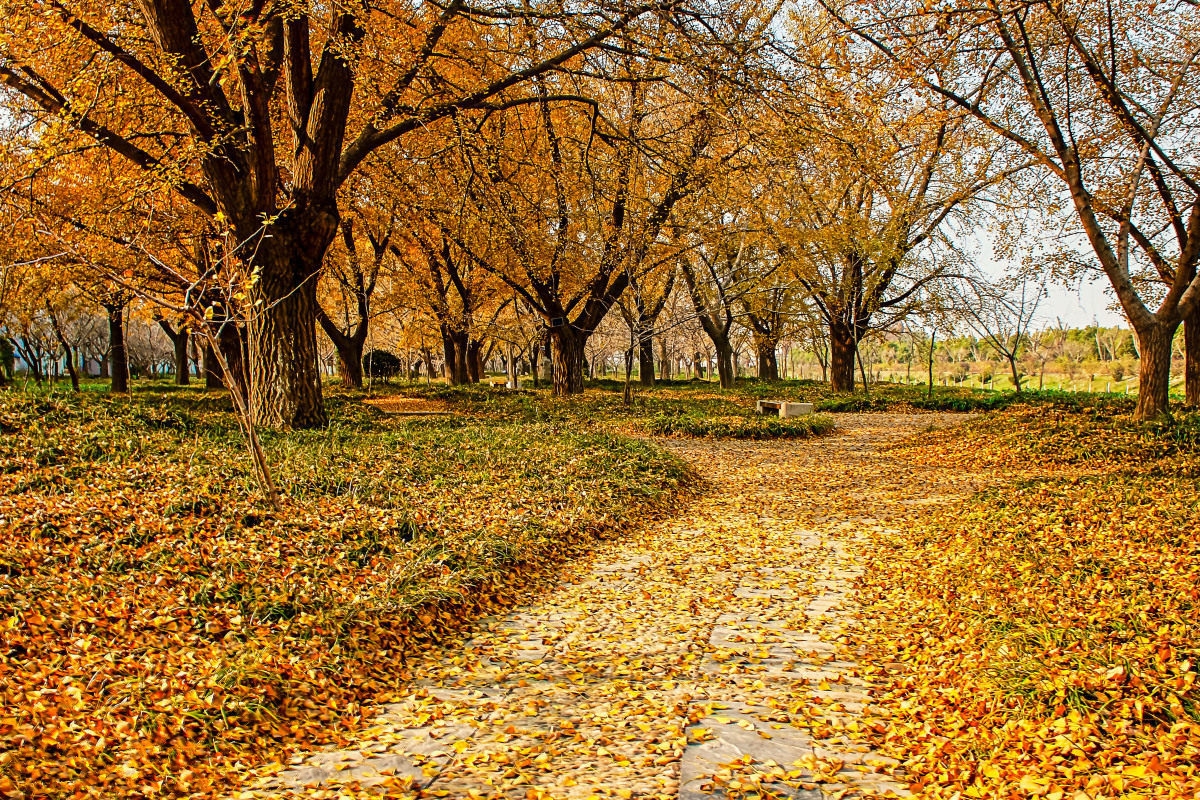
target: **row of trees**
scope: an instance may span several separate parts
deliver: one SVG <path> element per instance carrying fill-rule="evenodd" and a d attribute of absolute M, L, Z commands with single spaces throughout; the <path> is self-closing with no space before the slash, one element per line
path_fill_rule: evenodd
<path fill-rule="evenodd" d="M 1107 277 L 1138 338 L 1140 417 L 1166 411 L 1173 334 L 1185 324 L 1188 400 L 1200 402 L 1200 176 L 1193 175 L 1199 38 L 1186 6 L 1149 16 L 1135 3 L 1018 2 L 984 7 L 892 1 L 878 4 L 707 2 L 270 4 L 148 0 L 126 6 L 29 0 L 1 19 L 3 275 L 0 299 L 11 332 L 26 319 L 50 322 L 81 303 L 104 311 L 116 353 L 129 301 L 150 304 L 181 354 L 197 335 L 211 370 L 234 389 L 250 424 L 305 427 L 323 424 L 318 328 L 336 349 L 343 381 L 359 386 L 363 351 L 373 342 L 425 350 L 434 340 L 448 381 L 477 381 L 491 356 L 511 366 L 549 359 L 556 394 L 581 392 L 589 341 L 618 318 L 629 332 L 626 365 L 652 377 L 655 336 L 685 323 L 704 332 L 723 386 L 732 382 L 736 337 L 749 335 L 761 376 L 775 377 L 780 339 L 801 336 L 827 349 L 832 388 L 851 391 L 864 338 L 966 309 L 965 320 L 1007 356 L 1012 372 L 1042 293 L 1036 281 L 1099 269 Z M 1023 289 L 1001 292 L 979 283 L 967 243 L 986 234 L 1024 267 Z M 1039 229 L 1075 235 L 1063 246 L 1035 254 L 1032 238 Z"/>

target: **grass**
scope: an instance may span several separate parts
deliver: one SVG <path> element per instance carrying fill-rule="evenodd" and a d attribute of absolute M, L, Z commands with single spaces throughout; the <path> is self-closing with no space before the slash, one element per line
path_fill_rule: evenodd
<path fill-rule="evenodd" d="M 0 793 L 120 795 L 218 793 L 232 770 L 336 739 L 363 722 L 366 705 L 387 700 L 402 686 L 406 654 L 452 636 L 466 619 L 526 596 L 596 541 L 665 505 L 691 482 L 683 464 L 649 443 L 552 419 L 501 419 L 485 416 L 391 418 L 343 394 L 330 397 L 331 425 L 320 431 L 264 434 L 265 448 L 286 498 L 279 513 L 261 505 L 235 421 L 223 396 L 196 389 L 142 390 L 130 396 L 0 393 L 0 740 Z"/>
<path fill-rule="evenodd" d="M 820 414 L 913 411 L 989 412 L 1017 406 L 1031 406 L 1064 412 L 1095 408 L 1114 414 L 1132 412 L 1137 398 L 1114 394 L 1096 394 L 1050 391 L 1000 392 L 937 386 L 931 395 L 925 387 L 890 384 L 873 385 L 869 394 L 834 394 L 825 383 L 809 380 L 768 382 L 741 378 L 733 389 L 723 390 L 707 381 L 660 381 L 653 389 L 636 388 L 631 404 L 622 403 L 623 382 L 604 379 L 590 382 L 583 395 L 562 399 L 552 398 L 547 388 L 514 391 L 478 386 L 384 384 L 373 389 L 377 393 L 444 400 L 464 410 L 501 419 L 560 420 L 638 434 L 733 436 L 745 433 L 761 437 L 807 435 L 821 432 L 822 424 L 771 425 L 755 414 L 755 402 L 761 398 L 813 403 Z M 678 425 L 668 422 L 674 419 L 687 419 Z"/>

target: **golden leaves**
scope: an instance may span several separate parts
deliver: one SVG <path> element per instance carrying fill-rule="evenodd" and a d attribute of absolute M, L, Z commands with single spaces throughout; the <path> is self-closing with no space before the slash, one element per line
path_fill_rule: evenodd
<path fill-rule="evenodd" d="M 997 487 L 962 506 L 948 506 L 925 518 L 915 514 L 899 536 L 888 538 L 888 557 L 871 563 L 864 585 L 871 588 L 870 631 L 864 638 L 876 660 L 897 665 L 881 674 L 886 686 L 875 708 L 886 727 L 874 739 L 906 763 L 925 796 L 1074 798 L 1123 797 L 1192 797 L 1200 788 L 1193 766 L 1200 753 L 1195 667 L 1200 616 L 1194 596 L 1200 568 L 1195 536 L 1200 518 L 1193 499 L 1195 451 L 1188 441 L 1189 419 L 1172 429 L 1130 423 L 1097 409 L 1015 410 L 962 429 L 935 434 L 903 452 L 915 462 L 952 465 Z"/>

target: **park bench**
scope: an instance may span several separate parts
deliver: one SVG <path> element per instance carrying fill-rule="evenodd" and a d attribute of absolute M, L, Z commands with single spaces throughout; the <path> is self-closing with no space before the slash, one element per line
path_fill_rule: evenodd
<path fill-rule="evenodd" d="M 773 413 L 782 418 L 796 417 L 813 413 L 814 407 L 812 403 L 794 402 L 770 400 L 757 400 L 756 409 L 758 414 Z"/>

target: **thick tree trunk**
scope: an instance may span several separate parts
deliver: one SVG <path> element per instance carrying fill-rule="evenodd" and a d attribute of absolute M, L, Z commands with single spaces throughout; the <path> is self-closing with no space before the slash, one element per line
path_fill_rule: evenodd
<path fill-rule="evenodd" d="M 1141 327 L 1136 332 L 1141 357 L 1139 372 L 1139 394 L 1134 418 L 1141 420 L 1154 419 L 1169 413 L 1169 389 L 1172 341 L 1177 325 L 1160 323 Z"/>
<path fill-rule="evenodd" d="M 318 365 L 316 285 L 324 254 L 336 228 L 336 216 L 314 214 L 304 222 L 312 228 L 303 239 L 295 235 L 295 223 L 279 222 L 273 237 L 264 239 L 257 258 L 260 278 L 253 292 L 252 316 L 247 327 L 249 392 L 249 407 L 253 423 L 267 427 L 304 429 L 323 426 L 326 422 L 320 373 Z"/>
<path fill-rule="evenodd" d="M 556 397 L 582 393 L 584 384 L 583 374 L 584 346 L 587 336 L 573 328 L 569 323 L 549 329 L 551 353 L 553 393 Z"/>
<path fill-rule="evenodd" d="M 364 342 L 346 336 L 341 342 L 334 342 L 338 357 L 337 367 L 339 378 L 345 387 L 353 389 L 363 389 L 364 376 L 363 372 Z"/>
<path fill-rule="evenodd" d="M 778 349 L 775 342 L 759 342 L 756 347 L 757 355 L 758 377 L 762 380 L 779 380 L 779 370 L 776 350 Z"/>
<path fill-rule="evenodd" d="M 716 348 L 717 370 L 721 389 L 731 389 L 735 386 L 736 378 L 734 363 L 734 352 L 731 344 L 727 340 L 714 343 Z"/>
<path fill-rule="evenodd" d="M 336 326 L 324 310 L 318 306 L 317 319 L 325 333 L 333 344 L 338 357 L 337 368 L 339 379 L 346 388 L 361 389 L 363 385 L 363 358 L 368 326 L 359 324 L 349 335 Z"/>
<path fill-rule="evenodd" d="M 468 339 L 466 347 L 466 359 L 467 373 L 466 378 L 469 383 L 476 384 L 482 380 L 486 373 L 485 367 L 483 363 L 482 342 Z"/>
<path fill-rule="evenodd" d="M 454 359 L 452 384 L 457 385 L 463 385 L 469 383 L 469 357 L 469 341 L 467 335 L 457 332 L 452 335 Z"/>
<path fill-rule="evenodd" d="M 1200 408 L 1200 306 L 1184 319 L 1185 357 L 1185 404 L 1190 408 Z"/>
<path fill-rule="evenodd" d="M 644 387 L 653 387 L 655 383 L 655 362 L 653 348 L 653 337 L 649 335 L 639 336 L 638 348 L 639 368 L 639 384 Z"/>
<path fill-rule="evenodd" d="M 106 306 L 109 334 L 109 363 L 111 379 L 110 391 L 114 393 L 125 393 L 129 391 L 129 366 L 127 350 L 125 341 L 124 304 Z"/>
<path fill-rule="evenodd" d="M 829 375 L 832 392 L 853 392 L 855 388 L 855 379 L 854 375 L 856 355 L 857 350 L 853 332 L 840 325 L 830 325 L 830 342 Z"/>
<path fill-rule="evenodd" d="M 454 369 L 455 355 L 454 342 L 448 326 L 443 323 L 440 326 L 440 333 L 442 342 L 443 360 L 443 378 L 449 384 L 453 385 L 454 381 Z"/>
<path fill-rule="evenodd" d="M 165 320 L 159 320 L 160 327 L 172 342 L 174 354 L 175 372 L 175 385 L 189 385 L 189 362 L 188 347 L 190 335 L 186 329 L 176 330 Z"/>
<path fill-rule="evenodd" d="M 210 344 L 205 343 L 202 352 L 202 369 L 205 379 L 205 387 L 209 389 L 218 389 L 224 387 L 223 379 L 221 375 L 221 371 L 214 352 Z"/>

